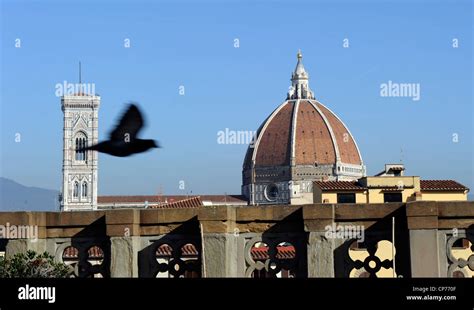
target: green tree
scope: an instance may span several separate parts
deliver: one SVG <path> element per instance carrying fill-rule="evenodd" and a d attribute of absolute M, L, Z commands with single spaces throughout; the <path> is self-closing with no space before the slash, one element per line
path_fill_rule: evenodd
<path fill-rule="evenodd" d="M 46 252 L 39 254 L 29 249 L 26 253 L 18 253 L 9 258 L 0 258 L 0 278 L 63 278 L 71 276 L 72 271 L 70 267 L 62 263 L 55 262 L 53 256 Z"/>

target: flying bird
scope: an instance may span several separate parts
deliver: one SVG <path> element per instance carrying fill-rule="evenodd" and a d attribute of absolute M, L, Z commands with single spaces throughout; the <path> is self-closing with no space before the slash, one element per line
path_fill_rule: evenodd
<path fill-rule="evenodd" d="M 154 140 L 148 139 L 138 139 L 137 136 L 139 132 L 144 126 L 144 121 L 139 109 L 135 104 L 130 104 L 126 112 L 125 112 L 114 130 L 110 133 L 109 140 L 103 141 L 97 144 L 78 150 L 92 150 L 119 157 L 126 157 L 137 153 L 141 153 L 153 148 L 158 148 L 159 146 Z"/>

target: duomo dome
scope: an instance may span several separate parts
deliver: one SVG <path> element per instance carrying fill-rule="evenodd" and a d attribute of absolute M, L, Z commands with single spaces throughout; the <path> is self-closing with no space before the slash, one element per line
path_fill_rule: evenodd
<path fill-rule="evenodd" d="M 272 204 L 283 203 L 300 204 L 313 202 L 312 185 L 314 181 L 357 180 L 365 175 L 365 167 L 359 150 L 355 140 L 347 127 L 338 116 L 327 107 L 316 100 L 308 84 L 309 76 L 302 63 L 302 53 L 298 52 L 298 61 L 291 79 L 292 83 L 285 101 L 273 111 L 258 129 L 254 142 L 249 146 L 244 160 L 242 194 L 248 198 L 250 204 Z"/>

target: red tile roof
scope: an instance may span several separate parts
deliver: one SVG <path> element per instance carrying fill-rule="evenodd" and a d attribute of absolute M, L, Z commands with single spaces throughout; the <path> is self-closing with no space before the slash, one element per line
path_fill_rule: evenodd
<path fill-rule="evenodd" d="M 457 190 L 461 191 L 468 190 L 470 189 L 461 184 L 455 181 L 451 180 L 420 180 L 420 186 L 422 191 L 450 191 Z M 356 181 L 318 181 L 314 183 L 325 191 L 361 191 L 367 189 L 364 187 Z M 397 191 L 401 189 L 396 186 L 379 186 L 370 188 L 379 188 L 385 191 Z"/>
<path fill-rule="evenodd" d="M 200 196 L 202 201 L 210 201 L 217 204 L 218 203 L 226 203 L 224 202 L 231 203 L 241 203 L 245 204 L 247 203 L 247 199 L 242 195 L 198 195 Z"/>
<path fill-rule="evenodd" d="M 323 190 L 329 190 L 348 191 L 362 191 L 366 189 L 356 181 L 316 181 L 315 184 L 316 184 Z"/>
<path fill-rule="evenodd" d="M 292 259 L 296 257 L 296 252 L 294 246 L 277 246 L 277 250 L 276 257 L 278 259 Z M 251 250 L 251 256 L 253 260 L 265 260 L 270 258 L 268 252 L 268 247 L 264 246 L 260 247 L 253 247 Z"/>
<path fill-rule="evenodd" d="M 89 259 L 101 259 L 105 256 L 101 248 L 97 246 L 92 246 L 88 251 Z M 78 249 L 72 246 L 68 246 L 64 251 L 62 255 L 63 259 L 77 259 L 78 257 Z"/>
<path fill-rule="evenodd" d="M 277 250 L 276 259 L 292 259 L 296 257 L 296 252 L 294 246 L 290 245 L 285 246 L 277 246 Z M 268 246 L 263 246 L 259 247 L 252 247 L 251 252 L 252 259 L 257 260 L 264 260 L 269 259 L 268 250 Z M 181 256 L 197 256 L 198 252 L 195 245 L 188 243 L 181 247 Z M 78 258 L 78 251 L 76 247 L 69 246 L 64 250 L 63 255 L 63 259 L 73 260 Z M 172 248 L 167 244 L 162 244 L 156 251 L 156 257 L 163 257 L 172 256 Z M 104 256 L 103 252 L 101 248 L 97 246 L 94 246 L 88 250 L 89 259 L 102 259 Z"/>
<path fill-rule="evenodd" d="M 240 195 L 175 195 L 134 195 L 130 196 L 98 196 L 98 204 L 111 204 L 115 203 L 119 204 L 130 203 L 170 203 L 195 197 L 200 197 L 202 201 L 210 201 L 217 204 L 220 203 L 246 203 L 247 201 L 244 196 Z"/>
<path fill-rule="evenodd" d="M 276 259 L 292 259 L 296 257 L 296 252 L 294 246 L 277 246 L 277 250 Z M 252 259 L 257 260 L 264 260 L 269 259 L 268 251 L 268 247 L 264 246 L 260 247 L 253 247 L 251 250 L 251 255 Z M 156 255 L 158 257 L 163 257 L 172 256 L 172 248 L 168 244 L 164 244 L 157 248 Z M 197 256 L 198 252 L 193 244 L 185 244 L 181 249 L 182 256 Z"/>
<path fill-rule="evenodd" d="M 461 191 L 468 190 L 470 189 L 461 184 L 453 180 L 420 180 L 420 186 L 422 191 L 446 191 L 457 190 Z"/>
<path fill-rule="evenodd" d="M 199 196 L 198 197 L 194 197 L 173 202 L 169 203 L 161 204 L 150 206 L 150 208 L 159 209 L 178 208 L 196 208 L 202 206 L 203 204 Z"/>
<path fill-rule="evenodd" d="M 185 244 L 185 245 L 181 247 L 181 256 L 195 256 L 199 255 L 197 250 L 193 244 Z M 163 257 L 172 256 L 172 248 L 168 244 L 164 244 L 160 246 L 159 246 L 157 250 L 156 251 L 156 256 L 159 257 Z"/>

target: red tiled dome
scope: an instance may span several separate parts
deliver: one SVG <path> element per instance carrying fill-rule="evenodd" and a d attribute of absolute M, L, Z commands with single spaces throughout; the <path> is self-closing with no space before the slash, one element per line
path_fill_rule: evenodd
<path fill-rule="evenodd" d="M 309 75 L 303 66 L 301 50 L 297 55 L 297 65 L 291 76 L 291 85 L 288 90 L 286 101 L 270 114 L 257 131 L 254 141 L 249 147 L 245 156 L 242 174 L 242 193 L 248 200 L 250 205 L 269 204 L 303 204 L 312 202 L 313 181 L 353 181 L 365 175 L 366 169 L 355 141 L 345 124 L 331 111 L 315 99 L 314 93 L 309 86 Z"/>
<path fill-rule="evenodd" d="M 363 165 L 361 156 L 353 137 L 342 121 L 331 111 L 316 100 L 287 100 L 281 105 L 267 118 L 258 131 L 254 147 L 249 147 L 244 163 L 244 168 L 250 168 L 253 158 L 256 167 L 273 166 L 283 166 L 290 165 L 292 156 L 295 160 L 294 165 L 335 164 L 338 160 L 343 163 L 357 165 Z"/>

